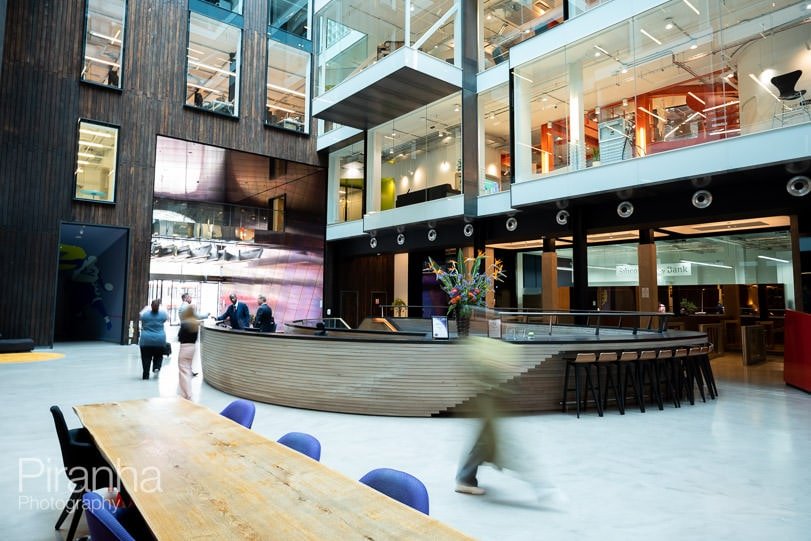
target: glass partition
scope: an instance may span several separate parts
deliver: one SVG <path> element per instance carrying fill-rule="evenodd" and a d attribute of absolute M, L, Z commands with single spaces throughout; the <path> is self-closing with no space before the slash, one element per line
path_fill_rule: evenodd
<path fill-rule="evenodd" d="M 115 203 L 116 176 L 117 172 L 117 148 L 119 128 L 112 125 L 86 120 L 80 120 L 78 124 L 78 145 L 75 175 L 75 184 L 74 199 L 110 203 Z"/>
<path fill-rule="evenodd" d="M 376 179 L 380 193 L 380 207 L 372 210 L 385 210 L 458 194 L 462 191 L 461 132 L 461 96 L 459 92 L 385 124 L 369 132 L 377 151 L 373 157 L 379 164 L 380 178 Z"/>
<path fill-rule="evenodd" d="M 121 81 L 124 34 L 125 30 L 126 0 L 87 0 L 86 7 L 83 68 L 81 74 L 81 80 L 121 89 Z"/>
<path fill-rule="evenodd" d="M 360 141 L 330 154 L 330 197 L 333 202 L 330 209 L 329 223 L 337 223 L 361 219 L 363 210 L 363 200 L 365 184 L 365 155 L 364 142 Z"/>
<path fill-rule="evenodd" d="M 242 14 L 243 10 L 243 0 L 192 0 L 192 2 L 199 2 L 199 3 L 212 5 L 237 14 Z"/>
<path fill-rule="evenodd" d="M 537 0 L 533 1 L 491 0 L 482 3 L 480 17 L 482 46 L 480 50 L 479 67 L 483 70 L 506 61 L 509 57 L 510 48 L 527 39 L 534 37 L 563 22 L 564 13 L 563 5 L 566 0 Z"/>
<path fill-rule="evenodd" d="M 479 194 L 481 195 L 510 190 L 511 174 L 510 135 L 510 113 L 509 84 L 503 84 L 491 90 L 482 93 L 478 95 L 479 113 L 479 135 L 480 139 L 479 168 Z"/>
<path fill-rule="evenodd" d="M 802 97 L 801 90 L 811 86 L 811 60 L 806 47 L 805 4 L 794 1 L 729 1 L 725 7 L 707 0 L 674 0 L 514 69 L 515 109 L 531 113 L 515 117 L 515 174 L 518 181 L 620 161 L 773 128 L 811 122 L 811 106 Z"/>
<path fill-rule="evenodd" d="M 458 23 L 459 0 L 410 0 L 408 9 L 405 0 L 390 0 L 359 3 L 352 0 L 333 0 L 315 15 L 316 39 L 316 68 L 315 93 L 319 95 L 366 69 L 402 47 L 410 47 L 459 66 L 462 59 L 457 60 L 455 44 L 461 37 Z"/>
<path fill-rule="evenodd" d="M 309 0 L 268 0 L 268 7 L 269 11 L 268 20 L 268 25 L 296 36 L 309 39 L 310 35 L 310 4 Z"/>
<path fill-rule="evenodd" d="M 565 50 L 561 49 L 543 58 L 543 62 L 537 62 L 514 70 L 514 110 L 515 144 L 513 169 L 517 180 L 533 178 L 556 171 L 567 171 L 569 164 L 569 150 L 570 128 L 569 109 L 570 102 L 569 71 L 577 67 L 568 65 Z M 519 111 L 528 111 L 529 114 L 518 114 Z"/>
<path fill-rule="evenodd" d="M 568 0 L 568 18 L 576 17 L 600 5 L 605 4 L 613 0 Z"/>
<path fill-rule="evenodd" d="M 192 12 L 189 21 L 189 39 L 187 61 L 186 105 L 229 116 L 237 116 L 239 101 L 239 74 L 241 59 L 241 29 L 228 25 Z"/>
<path fill-rule="evenodd" d="M 309 90 L 310 54 L 269 39 L 268 44 L 267 93 L 267 116 L 266 121 L 268 125 L 305 133 L 309 133 L 310 129 L 309 112 Z"/>

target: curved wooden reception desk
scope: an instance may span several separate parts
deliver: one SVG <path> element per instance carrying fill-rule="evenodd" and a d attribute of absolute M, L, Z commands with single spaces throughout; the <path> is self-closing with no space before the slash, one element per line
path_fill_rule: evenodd
<path fill-rule="evenodd" d="M 286 406 L 336 412 L 400 416 L 430 416 L 467 410 L 467 402 L 483 390 L 471 368 L 470 350 L 456 340 L 439 341 L 414 333 L 396 333 L 349 331 L 344 335 L 332 329 L 324 336 L 303 333 L 267 334 L 232 330 L 208 325 L 201 331 L 201 355 L 205 380 L 214 387 L 230 394 L 262 402 Z M 647 332 L 635 334 L 605 329 L 599 334 L 565 334 L 512 342 L 510 356 L 515 360 L 500 370 L 501 388 L 510 391 L 506 409 L 513 411 L 559 411 L 565 365 L 564 356 L 573 351 L 612 351 L 698 345 L 706 342 L 706 334 L 686 331 Z"/>

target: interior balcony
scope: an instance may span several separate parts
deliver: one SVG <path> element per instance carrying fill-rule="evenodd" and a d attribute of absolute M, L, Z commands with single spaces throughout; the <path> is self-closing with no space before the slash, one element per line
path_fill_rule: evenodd
<path fill-rule="evenodd" d="M 409 112 L 434 102 L 460 90 L 462 86 L 462 70 L 450 63 L 408 47 L 402 47 L 385 56 L 366 69 L 314 99 L 312 104 L 313 116 L 359 129 L 369 129 L 399 117 Z"/>

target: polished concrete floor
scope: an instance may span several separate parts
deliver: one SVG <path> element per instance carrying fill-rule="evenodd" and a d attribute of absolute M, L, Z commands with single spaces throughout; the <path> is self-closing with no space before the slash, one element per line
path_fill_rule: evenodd
<path fill-rule="evenodd" d="M 313 433 L 323 443 L 322 463 L 356 479 L 372 468 L 387 466 L 411 472 L 425 482 L 430 496 L 431 515 L 476 538 L 484 540 L 670 540 L 699 539 L 728 540 L 807 540 L 811 531 L 811 467 L 811 395 L 783 385 L 781 361 L 743 368 L 738 356 L 713 359 L 721 396 L 718 400 L 643 413 L 631 410 L 623 417 L 613 410 L 600 419 L 591 411 L 577 419 L 574 413 L 552 413 L 509 417 L 502 421 L 502 442 L 515 472 L 482 467 L 479 478 L 488 493 L 480 498 L 453 492 L 455 467 L 475 428 L 475 418 L 392 418 L 316 412 L 259 404 L 254 429 L 272 440 L 291 430 Z M 138 347 L 90 343 L 57 344 L 52 351 L 65 354 L 63 359 L 23 364 L 0 364 L 0 417 L 3 423 L 0 444 L 0 539 L 27 541 L 61 540 L 67 531 L 54 532 L 59 502 L 69 494 L 49 407 L 54 403 L 62 407 L 70 426 L 78 425 L 72 405 L 174 394 L 177 378 L 174 360 L 155 379 L 141 381 Z M 223 408 L 232 398 L 208 386 L 195 377 L 195 400 L 215 410 Z"/>

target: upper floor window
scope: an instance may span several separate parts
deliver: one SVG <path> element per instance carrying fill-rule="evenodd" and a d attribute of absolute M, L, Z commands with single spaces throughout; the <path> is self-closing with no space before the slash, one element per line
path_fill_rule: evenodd
<path fill-rule="evenodd" d="M 117 148 L 119 128 L 112 125 L 80 119 L 79 125 L 77 158 L 76 162 L 74 199 L 111 203 L 115 202 L 115 195 L 117 164 Z"/>
<path fill-rule="evenodd" d="M 267 99 L 266 105 L 267 115 L 266 121 L 269 125 L 297 131 L 304 133 L 309 133 L 309 90 L 310 54 L 272 40 L 268 40 Z"/>
<path fill-rule="evenodd" d="M 279 29 L 296 36 L 309 39 L 310 35 L 310 4 L 309 0 L 269 0 L 269 18 L 268 22 L 269 26 Z"/>
<path fill-rule="evenodd" d="M 126 7 L 126 0 L 86 0 L 86 12 L 83 67 L 81 75 L 82 80 L 121 89 L 121 74 Z"/>
<path fill-rule="evenodd" d="M 239 75 L 241 60 L 241 33 L 240 29 L 195 13 L 190 13 L 188 50 L 187 55 L 187 84 L 185 101 L 187 105 L 230 116 L 238 116 L 239 94 Z"/>
<path fill-rule="evenodd" d="M 197 0 L 199 3 L 212 5 L 237 14 L 242 14 L 243 8 L 243 0 Z"/>

